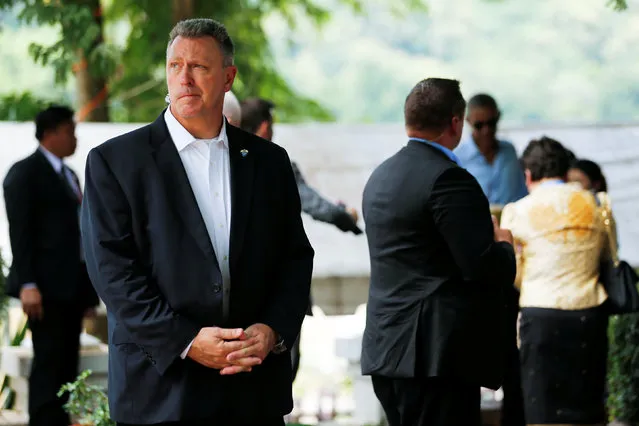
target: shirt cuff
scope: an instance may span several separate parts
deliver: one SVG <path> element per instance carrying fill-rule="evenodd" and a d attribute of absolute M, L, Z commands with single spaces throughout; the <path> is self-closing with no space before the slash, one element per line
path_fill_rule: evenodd
<path fill-rule="evenodd" d="M 37 285 L 35 283 L 31 282 L 27 283 L 22 284 L 21 289 L 24 289 L 37 288 Z"/>
<path fill-rule="evenodd" d="M 183 359 L 185 359 L 192 345 L 194 340 L 193 339 L 181 354 L 180 357 Z"/>

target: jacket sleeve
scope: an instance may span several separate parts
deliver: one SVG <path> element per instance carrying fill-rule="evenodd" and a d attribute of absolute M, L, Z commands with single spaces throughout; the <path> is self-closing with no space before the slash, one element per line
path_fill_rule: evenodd
<path fill-rule="evenodd" d="M 357 224 L 343 206 L 335 204 L 327 200 L 313 188 L 308 185 L 305 180 L 296 164 L 291 163 L 293 170 L 301 203 L 301 208 L 303 212 L 309 214 L 313 219 L 334 225 L 344 232 L 350 231 L 357 235 L 363 233 Z"/>
<path fill-rule="evenodd" d="M 4 195 L 7 217 L 9 225 L 9 234 L 13 258 L 11 266 L 11 271 L 14 276 L 12 280 L 13 284 L 20 286 L 28 283 L 32 284 L 36 283 L 34 251 L 34 245 L 36 228 L 34 224 L 34 218 L 36 206 L 33 199 L 33 191 L 31 187 L 31 175 L 25 163 L 12 166 L 4 181 Z M 20 287 L 11 289 L 11 293 L 17 296 L 20 291 Z"/>
<path fill-rule="evenodd" d="M 465 169 L 454 167 L 445 171 L 436 179 L 431 193 L 430 206 L 437 227 L 446 242 L 465 281 L 498 282 L 499 286 L 512 285 L 515 279 L 516 265 L 514 249 L 509 243 L 495 242 L 489 204 L 478 183 Z"/>
<path fill-rule="evenodd" d="M 142 264 L 133 233 L 133 218 L 129 203 L 119 182 L 99 150 L 93 149 L 87 159 L 84 196 L 81 217 L 82 238 L 88 271 L 95 289 L 109 311 L 115 316 L 118 326 L 123 327 L 136 345 L 143 351 L 160 374 L 164 373 L 199 332 L 199 327 L 173 310 L 161 293 L 151 277 L 151 272 Z"/>
<path fill-rule="evenodd" d="M 271 299 L 265 304 L 266 308 L 262 322 L 268 325 L 283 338 L 287 348 L 292 348 L 301 328 L 303 319 L 308 308 L 313 265 L 314 251 L 309 242 L 302 223 L 300 199 L 296 186 L 295 176 L 286 152 L 282 149 L 283 157 L 282 166 L 283 174 L 282 190 L 286 194 L 281 213 L 283 222 L 281 234 L 285 240 L 279 266 L 277 264 L 279 278 L 274 284 L 274 288 Z"/>

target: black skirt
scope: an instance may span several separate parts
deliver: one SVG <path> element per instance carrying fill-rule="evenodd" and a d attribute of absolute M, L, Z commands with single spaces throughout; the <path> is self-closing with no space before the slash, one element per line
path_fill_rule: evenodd
<path fill-rule="evenodd" d="M 522 308 L 520 324 L 520 352 L 522 383 L 526 420 L 527 424 L 592 424 L 605 423 L 605 385 L 608 347 L 607 336 L 608 316 L 602 307 L 573 311 L 538 308 Z"/>

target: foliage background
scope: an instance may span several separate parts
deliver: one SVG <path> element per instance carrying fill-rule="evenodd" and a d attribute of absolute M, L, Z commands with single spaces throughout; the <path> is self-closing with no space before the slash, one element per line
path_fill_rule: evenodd
<path fill-rule="evenodd" d="M 639 56 L 633 51 L 639 40 L 639 1 L 630 0 L 626 12 L 618 13 L 603 0 L 537 0 L 533 3 L 508 0 L 424 0 L 428 10 L 414 8 L 418 1 L 354 0 L 239 0 L 235 2 L 195 2 L 198 15 L 224 18 L 238 44 L 239 80 L 235 88 L 241 98 L 256 94 L 275 99 L 279 121 L 297 122 L 310 118 L 345 122 L 400 122 L 405 94 L 416 81 L 429 75 L 460 78 L 465 95 L 488 90 L 499 99 L 506 120 L 518 123 L 555 122 L 615 122 L 635 120 L 639 111 Z M 117 76 L 111 80 L 111 120 L 146 121 L 154 119 L 166 93 L 161 65 L 170 18 L 170 7 L 159 7 L 153 1 L 105 0 L 105 39 L 119 51 Z M 37 98 L 76 100 L 75 87 L 70 83 L 55 87 L 53 71 L 34 65 L 26 50 L 31 41 L 46 42 L 56 38 L 56 27 L 21 26 L 12 11 L 3 13 L 0 37 L 0 78 L 13 83 L 0 86 L 0 95 L 30 90 Z M 151 88 L 137 94 L 141 84 Z"/>

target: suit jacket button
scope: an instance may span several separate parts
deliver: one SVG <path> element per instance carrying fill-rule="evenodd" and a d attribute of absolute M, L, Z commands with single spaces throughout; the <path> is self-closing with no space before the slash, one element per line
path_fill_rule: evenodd
<path fill-rule="evenodd" d="M 216 283 L 215 285 L 214 283 L 213 290 L 215 293 L 219 293 L 220 292 L 222 287 L 220 286 L 222 285 L 220 285 Z"/>

